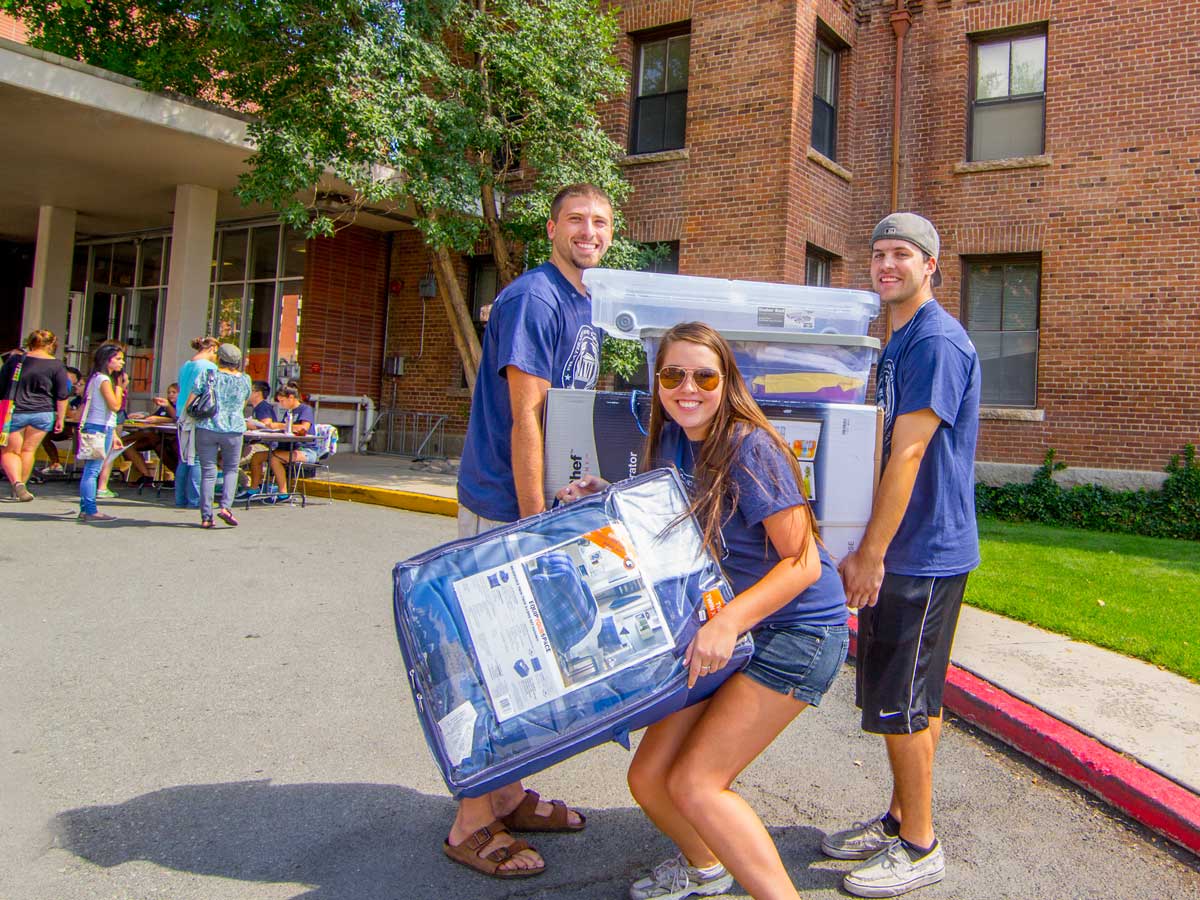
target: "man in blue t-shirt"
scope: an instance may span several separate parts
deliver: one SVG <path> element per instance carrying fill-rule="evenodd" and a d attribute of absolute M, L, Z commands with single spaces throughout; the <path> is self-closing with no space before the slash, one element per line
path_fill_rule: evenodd
<path fill-rule="evenodd" d="M 601 333 L 591 324 L 591 304 L 582 280 L 584 270 L 598 265 L 612 242 L 613 213 L 608 195 L 592 184 L 576 184 L 563 188 L 553 200 L 546 231 L 552 247 L 550 261 L 522 275 L 504 289 L 493 303 L 482 340 L 482 352 L 458 479 L 459 537 L 470 537 L 497 525 L 544 511 L 543 488 L 544 444 L 541 419 L 548 388 L 593 389 L 598 375 Z M 537 852 L 504 831 L 577 831 L 584 827 L 584 817 L 557 801 L 549 804 L 517 782 L 477 798 L 463 798 L 443 850 L 453 860 L 494 877 L 507 878 L 544 871 L 545 863 Z"/>
<path fill-rule="evenodd" d="M 941 279 L 938 268 L 939 236 L 930 221 L 911 213 L 892 213 L 878 224 L 872 234 L 871 274 L 873 286 L 887 306 L 893 330 L 877 369 L 877 402 L 884 410 L 883 470 L 872 513 L 859 547 L 840 564 L 849 607 L 860 610 L 856 700 L 862 711 L 862 729 L 885 736 L 894 784 L 889 809 L 876 819 L 825 837 L 821 849 L 834 858 L 868 860 L 844 878 L 845 889 L 858 896 L 894 896 L 942 880 L 945 861 L 932 824 L 932 766 L 942 724 L 942 696 L 952 643 L 968 573 L 980 563 L 974 504 L 974 463 L 980 396 L 980 364 L 975 348 L 963 328 L 932 296 Z"/>

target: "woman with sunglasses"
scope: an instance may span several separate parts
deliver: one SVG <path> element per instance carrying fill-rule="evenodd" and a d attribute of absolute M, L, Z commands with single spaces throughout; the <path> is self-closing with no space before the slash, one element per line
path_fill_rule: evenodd
<path fill-rule="evenodd" d="M 709 700 L 677 712 L 646 729 L 627 776 L 633 796 L 656 826 L 676 843 L 679 853 L 630 886 L 631 900 L 725 893 L 735 878 L 757 900 L 799 898 L 770 836 L 754 810 L 730 787 L 735 779 L 807 705 L 817 705 L 842 667 L 848 648 L 846 599 L 833 561 L 817 540 L 815 521 L 801 488 L 802 479 L 796 460 L 753 400 L 739 372 L 730 346 L 716 331 L 703 323 L 685 323 L 668 330 L 658 347 L 647 453 L 655 465 L 676 465 L 690 484 L 692 505 L 708 547 L 718 554 L 736 597 L 699 630 L 685 654 L 690 686 L 701 676 L 727 664 L 739 633 L 751 630 L 757 646 L 747 667 L 727 680 Z M 607 487 L 602 479 L 588 475 L 558 493 L 566 501 Z"/>

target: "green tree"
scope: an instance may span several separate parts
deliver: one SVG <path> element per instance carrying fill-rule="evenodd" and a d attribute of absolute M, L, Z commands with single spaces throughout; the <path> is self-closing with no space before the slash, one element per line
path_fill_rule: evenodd
<path fill-rule="evenodd" d="M 503 285 L 545 254 L 544 226 L 553 192 L 566 183 L 589 180 L 607 189 L 618 205 L 629 192 L 615 163 L 621 151 L 600 126 L 596 108 L 624 90 L 626 75 L 613 53 L 618 33 L 615 11 L 596 0 L 156 0 L 132 4 L 118 0 L 0 0 L 0 7 L 28 25 L 32 45 L 136 78 L 149 90 L 175 92 L 250 113 L 256 149 L 237 189 L 241 200 L 274 206 L 286 221 L 313 234 L 330 234 L 367 206 L 410 217 L 431 249 L 445 310 L 470 384 L 478 369 L 479 345 L 453 264 L 455 254 L 471 252 L 486 238 Z M 605 265 L 635 266 L 639 248 L 618 240 Z"/>

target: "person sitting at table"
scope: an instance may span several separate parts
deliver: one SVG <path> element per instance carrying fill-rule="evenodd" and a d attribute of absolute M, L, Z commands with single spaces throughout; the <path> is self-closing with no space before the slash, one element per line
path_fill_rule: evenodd
<path fill-rule="evenodd" d="M 311 434 L 315 426 L 313 408 L 301 401 L 299 388 L 290 383 L 280 389 L 277 394 L 282 422 L 272 422 L 266 430 L 301 435 Z M 269 462 L 278 492 L 278 500 L 288 500 L 288 465 L 294 463 L 315 463 L 317 459 L 316 448 L 312 446 L 287 444 L 285 443 L 270 452 Z"/>
<path fill-rule="evenodd" d="M 270 394 L 270 384 L 262 380 L 254 380 L 249 398 L 250 412 L 246 419 L 247 429 L 253 431 L 264 431 L 271 430 L 277 416 L 276 405 L 267 399 Z M 254 442 L 243 448 L 243 458 L 251 481 L 248 490 L 238 495 L 238 499 L 243 499 L 260 493 L 270 452 L 277 447 L 276 443 Z M 280 392 L 276 391 L 274 400 L 278 402 Z"/>
<path fill-rule="evenodd" d="M 124 438 L 125 450 L 122 457 L 130 462 L 139 477 L 127 479 L 135 486 L 154 484 L 155 478 L 142 454 L 146 451 L 154 451 L 165 468 L 174 472 L 178 465 L 178 448 L 173 434 L 150 428 L 140 428 Z M 140 425 L 159 425 L 174 424 L 176 417 L 176 404 L 178 400 L 179 388 L 178 384 L 173 383 L 167 387 L 166 396 L 151 398 L 157 407 L 149 414 L 136 413 L 129 416 L 128 422 Z"/>
<path fill-rule="evenodd" d="M 179 387 L 178 383 L 172 383 L 167 388 L 165 397 L 153 397 L 152 401 L 155 405 L 154 410 L 148 413 L 131 413 L 128 418 L 141 424 L 173 424 L 176 420 L 176 408 L 179 392 Z"/>
<path fill-rule="evenodd" d="M 39 475 L 65 475 L 65 469 L 55 442 L 69 441 L 72 447 L 77 433 L 78 421 L 83 403 L 82 393 L 83 377 L 79 369 L 67 365 L 66 370 L 70 379 L 71 392 L 68 398 L 67 410 L 62 429 L 48 434 L 43 442 L 42 447 L 49 464 L 40 471 Z"/>
<path fill-rule="evenodd" d="M 248 403 L 250 410 L 246 423 L 248 428 L 256 430 L 264 428 L 275 420 L 276 412 L 275 407 L 267 398 L 270 394 L 270 386 L 268 382 L 261 380 L 254 380 L 252 384 L 251 392 L 249 396 Z"/>
<path fill-rule="evenodd" d="M 246 426 L 249 431 L 265 431 L 276 419 L 276 407 L 268 398 L 270 394 L 270 383 L 263 380 L 254 380 L 248 402 L 249 411 L 246 418 Z M 260 492 L 269 454 L 276 445 L 252 441 L 243 447 L 243 460 L 250 480 L 251 490 L 238 495 L 239 500 Z"/>

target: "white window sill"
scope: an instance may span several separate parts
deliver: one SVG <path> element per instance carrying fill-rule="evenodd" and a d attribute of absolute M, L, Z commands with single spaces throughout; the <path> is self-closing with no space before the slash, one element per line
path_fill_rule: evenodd
<path fill-rule="evenodd" d="M 1045 420 L 1045 409 L 1016 408 L 993 406 L 981 406 L 979 412 L 980 420 L 1020 422 L 1041 422 Z"/>
<path fill-rule="evenodd" d="M 1052 166 L 1053 158 L 1051 154 L 1041 154 L 1033 156 L 1007 158 L 1003 159 L 974 161 L 956 163 L 953 168 L 954 174 L 968 174 L 981 172 L 996 171 Z"/>
<path fill-rule="evenodd" d="M 810 146 L 807 152 L 807 158 L 847 182 L 851 182 L 854 179 L 852 173 L 814 148 Z"/>
<path fill-rule="evenodd" d="M 639 165 L 679 160 L 688 160 L 690 151 L 686 148 L 667 150 L 650 153 L 627 155 L 618 161 L 619 165 L 626 166 Z"/>

